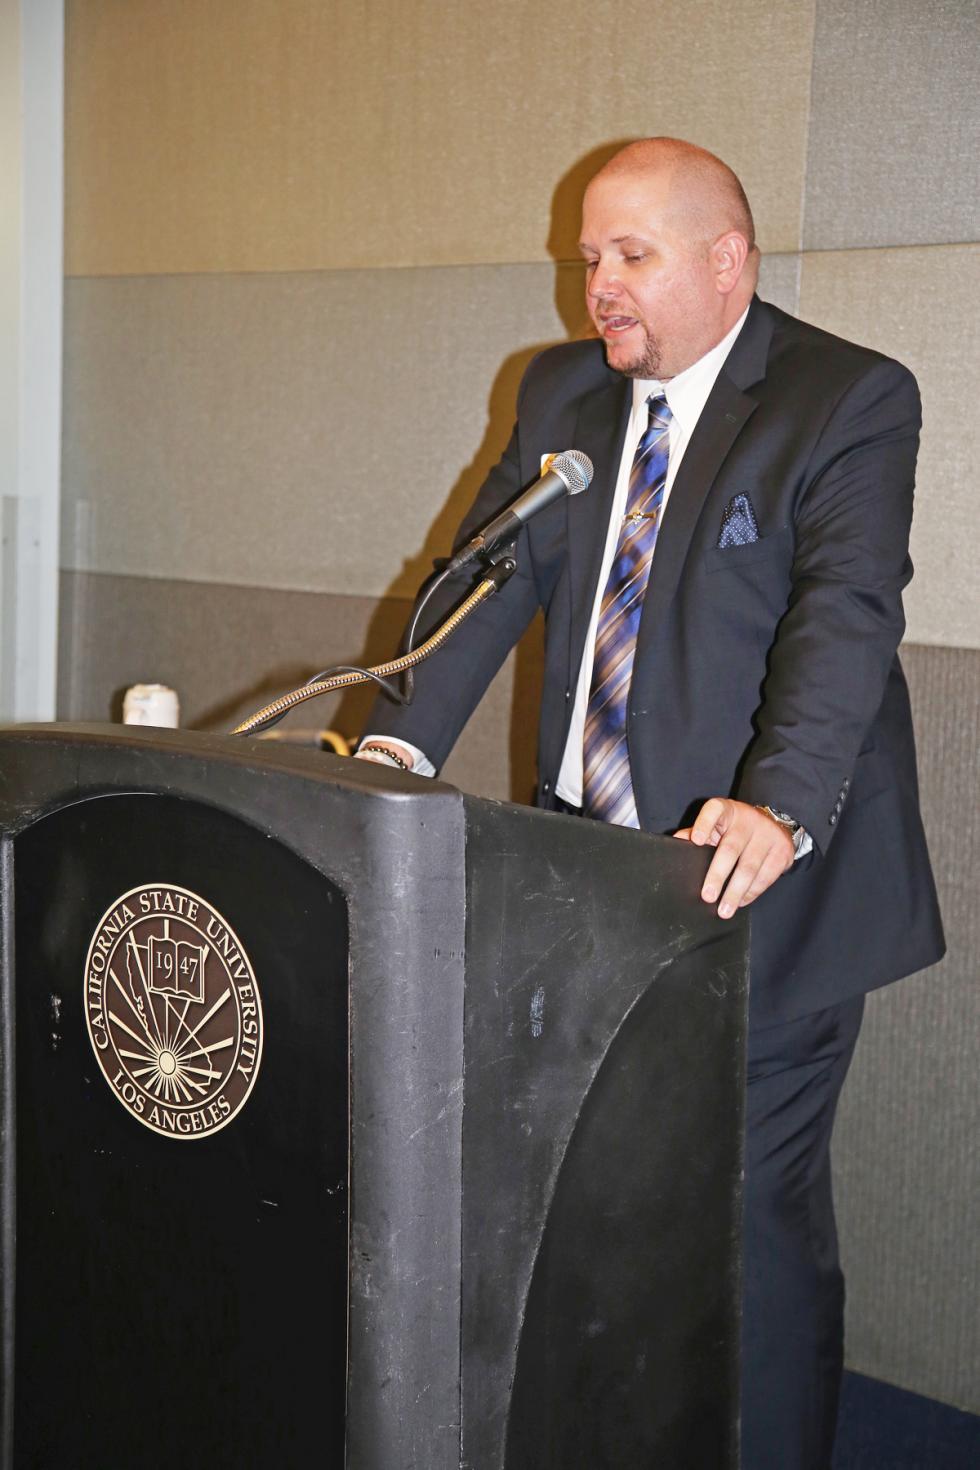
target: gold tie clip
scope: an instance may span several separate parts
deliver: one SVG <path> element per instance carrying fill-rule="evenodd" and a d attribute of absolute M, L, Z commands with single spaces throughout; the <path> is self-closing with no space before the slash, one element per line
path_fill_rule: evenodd
<path fill-rule="evenodd" d="M 643 519 L 656 519 L 659 513 L 658 511 L 650 512 L 631 511 L 624 516 L 624 522 L 636 522 Z"/>

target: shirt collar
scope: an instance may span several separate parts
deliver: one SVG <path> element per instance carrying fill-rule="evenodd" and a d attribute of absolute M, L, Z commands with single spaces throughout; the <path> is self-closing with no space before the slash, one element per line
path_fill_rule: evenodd
<path fill-rule="evenodd" d="M 698 360 L 666 383 L 655 380 L 633 379 L 633 413 L 638 413 L 651 395 L 664 394 L 672 415 L 685 437 L 689 436 L 698 420 L 717 377 L 746 320 L 749 310 L 748 306 L 726 336 Z"/>

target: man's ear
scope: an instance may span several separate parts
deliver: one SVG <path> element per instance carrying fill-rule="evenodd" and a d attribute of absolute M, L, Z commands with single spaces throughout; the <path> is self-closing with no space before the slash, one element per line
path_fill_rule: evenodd
<path fill-rule="evenodd" d="M 727 295 L 735 288 L 741 276 L 750 252 L 748 242 L 743 234 L 733 229 L 718 237 L 711 247 L 710 255 L 715 274 L 716 287 L 720 294 Z"/>

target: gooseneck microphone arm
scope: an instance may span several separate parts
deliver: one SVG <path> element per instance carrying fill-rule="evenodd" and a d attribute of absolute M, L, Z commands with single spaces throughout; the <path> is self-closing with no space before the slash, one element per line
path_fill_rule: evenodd
<path fill-rule="evenodd" d="M 296 705 L 327 693 L 373 681 L 401 703 L 412 702 L 412 670 L 442 646 L 468 616 L 506 583 L 517 567 L 513 553 L 506 549 L 529 519 L 563 495 L 580 493 L 592 481 L 593 467 L 587 456 L 573 449 L 553 458 L 540 477 L 468 542 L 431 581 L 418 600 L 404 642 L 403 652 L 398 658 L 371 668 L 344 666 L 323 671 L 306 684 L 283 695 L 244 720 L 230 732 L 234 735 L 251 735 L 273 727 Z M 477 586 L 416 650 L 412 647 L 420 614 L 433 593 L 447 578 L 480 556 L 490 564 Z M 404 674 L 406 690 L 403 696 L 388 682 L 392 677 Z M 500 547 L 505 548 L 495 556 L 491 554 Z"/>
<path fill-rule="evenodd" d="M 418 648 L 386 663 L 363 669 L 348 668 L 329 677 L 321 677 L 280 697 L 244 720 L 231 731 L 232 735 L 254 735 L 276 724 L 294 707 L 307 700 L 325 694 L 372 681 L 380 682 L 411 669 L 426 659 L 447 641 L 463 621 L 505 583 L 516 568 L 516 561 L 511 557 L 505 557 L 490 569 L 471 593 Z"/>

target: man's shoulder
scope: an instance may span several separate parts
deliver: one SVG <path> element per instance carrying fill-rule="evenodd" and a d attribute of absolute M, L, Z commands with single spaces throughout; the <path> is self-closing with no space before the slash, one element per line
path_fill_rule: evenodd
<path fill-rule="evenodd" d="M 769 351 L 769 365 L 788 370 L 801 369 L 825 378 L 841 381 L 857 378 L 877 369 L 895 377 L 911 379 L 912 375 L 905 366 L 877 349 L 839 336 L 818 325 L 793 316 L 772 304 L 759 300 L 758 306 L 765 315 L 772 333 Z"/>
<path fill-rule="evenodd" d="M 745 327 L 753 331 L 746 349 L 729 371 L 736 385 L 748 391 L 771 416 L 791 419 L 804 418 L 808 423 L 864 421 L 869 413 L 875 422 L 917 426 L 921 419 L 921 403 L 917 382 L 907 367 L 877 349 L 845 339 L 817 325 L 796 318 L 767 303 L 759 302 Z M 734 361 L 741 338 L 731 354 Z"/>

